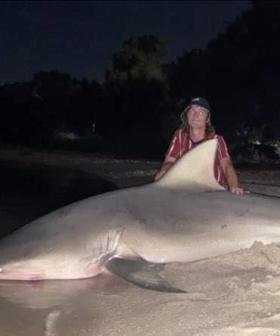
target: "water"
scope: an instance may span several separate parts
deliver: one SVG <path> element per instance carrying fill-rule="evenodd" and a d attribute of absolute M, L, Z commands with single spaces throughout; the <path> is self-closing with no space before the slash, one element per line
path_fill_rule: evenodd
<path fill-rule="evenodd" d="M 1 222 L 0 227 L 0 237 L 6 235 L 26 223 L 51 211 L 76 201 L 101 193 L 117 189 L 114 184 L 94 174 L 87 173 L 72 169 L 52 168 L 40 165 L 22 165 L 9 163 L 0 161 L 0 218 Z"/>

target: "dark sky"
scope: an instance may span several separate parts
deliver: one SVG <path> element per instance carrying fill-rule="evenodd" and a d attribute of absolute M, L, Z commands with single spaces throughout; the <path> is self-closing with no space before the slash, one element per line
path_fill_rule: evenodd
<path fill-rule="evenodd" d="M 227 24 L 231 22 L 245 10 L 251 8 L 251 1 L 244 0 L 222 1 L 152 1 L 148 1 L 0 1 L 0 83 L 30 80 L 34 72 L 56 70 L 68 73 L 72 76 L 79 79 L 83 78 L 102 80 L 106 68 L 110 68 L 112 53 L 119 49 L 123 41 L 131 36 L 146 34 L 153 34 L 161 38 L 166 44 L 168 52 L 168 60 L 174 60 L 186 50 L 198 47 L 204 48 L 209 41 L 225 30 Z"/>

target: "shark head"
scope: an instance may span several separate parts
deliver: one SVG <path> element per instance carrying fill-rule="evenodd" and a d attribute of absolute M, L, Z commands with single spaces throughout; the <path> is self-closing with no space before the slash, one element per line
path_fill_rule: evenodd
<path fill-rule="evenodd" d="M 217 181 L 214 175 L 214 164 L 218 143 L 218 139 L 211 139 L 199 145 L 181 157 L 167 172 L 157 183 L 159 186 L 177 189 L 186 189 L 202 191 L 212 191 L 225 190 Z"/>

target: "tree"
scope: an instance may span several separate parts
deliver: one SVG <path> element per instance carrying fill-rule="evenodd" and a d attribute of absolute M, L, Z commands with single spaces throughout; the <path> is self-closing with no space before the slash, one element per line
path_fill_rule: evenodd
<path fill-rule="evenodd" d="M 164 76 L 160 62 L 160 59 L 166 54 L 164 43 L 156 37 L 152 35 L 145 35 L 138 37 L 132 37 L 124 41 L 120 50 L 114 53 L 112 59 L 112 70 L 109 74 L 109 80 L 135 80 L 140 79 L 164 81 Z"/>
<path fill-rule="evenodd" d="M 132 132 L 132 128 L 144 126 L 148 129 L 152 129 L 158 124 L 162 106 L 166 100 L 167 90 L 167 83 L 160 60 L 165 54 L 165 48 L 163 42 L 153 35 L 132 37 L 124 41 L 120 49 L 112 55 L 112 69 L 107 71 L 105 85 L 108 97 L 107 111 L 106 116 L 106 128 L 108 133 L 121 134 Z M 108 123 L 109 116 L 111 123 L 111 129 Z"/>

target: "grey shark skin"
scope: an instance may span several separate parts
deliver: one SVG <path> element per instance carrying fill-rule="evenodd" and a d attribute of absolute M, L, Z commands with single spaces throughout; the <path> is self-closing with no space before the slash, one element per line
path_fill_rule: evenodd
<path fill-rule="evenodd" d="M 217 140 L 209 140 L 182 157 L 158 182 L 111 192 L 89 198 L 72 204 L 33 221 L 0 241 L 0 280 L 82 279 L 96 276 L 107 269 L 143 287 L 166 291 L 177 291 L 173 287 L 158 276 L 157 271 L 150 263 L 157 264 L 175 262 L 188 262 L 220 255 L 250 247 L 255 240 L 265 243 L 280 242 L 280 220 L 279 199 L 249 194 L 241 196 L 234 195 L 222 188 L 216 181 L 213 175 L 213 166 L 217 145 Z M 141 262 L 134 265 L 134 259 Z"/>

